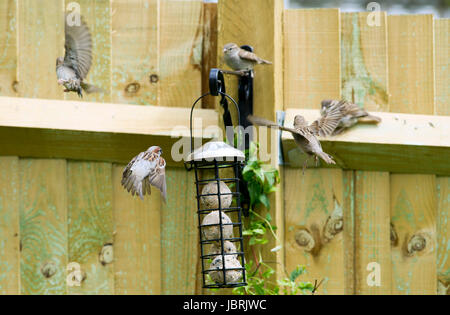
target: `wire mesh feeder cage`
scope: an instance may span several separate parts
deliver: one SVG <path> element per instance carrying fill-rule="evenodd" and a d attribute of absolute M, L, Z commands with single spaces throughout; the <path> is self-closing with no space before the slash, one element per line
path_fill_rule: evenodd
<path fill-rule="evenodd" d="M 194 169 L 197 199 L 197 210 L 200 241 L 203 288 L 232 288 L 246 285 L 246 280 L 244 258 L 244 248 L 242 231 L 243 227 L 242 223 L 241 190 L 242 184 L 239 176 L 245 161 L 245 153 L 223 142 L 217 141 L 211 141 L 194 151 L 192 133 L 192 110 L 191 113 L 191 152 L 186 159 L 185 165 L 188 171 Z M 193 110 L 197 102 L 192 106 Z"/>

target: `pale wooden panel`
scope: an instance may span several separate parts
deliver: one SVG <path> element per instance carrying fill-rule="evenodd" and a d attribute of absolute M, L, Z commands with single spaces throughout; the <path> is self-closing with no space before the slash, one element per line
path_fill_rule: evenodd
<path fill-rule="evenodd" d="M 91 68 L 85 80 L 84 81 L 104 89 L 105 93 L 95 93 L 91 94 L 83 93 L 83 100 L 95 102 L 111 102 L 111 82 L 112 78 L 111 53 L 111 0 L 78 0 L 76 1 L 80 6 L 81 14 L 88 26 L 91 33 L 93 47 L 92 54 L 93 58 Z M 65 99 L 72 100 L 78 100 L 79 98 L 76 93 L 65 93 Z M 71 1 L 65 0 L 67 6 Z"/>
<path fill-rule="evenodd" d="M 355 103 L 370 111 L 388 111 L 389 108 L 387 87 L 388 73 L 387 64 L 388 60 L 387 43 L 387 17 L 386 12 L 380 12 L 380 26 L 370 26 L 367 22 L 368 12 L 362 12 L 360 13 L 342 13 L 341 16 L 342 37 L 341 42 L 342 72 L 341 76 L 342 80 L 342 97 Z"/>
<path fill-rule="evenodd" d="M 52 99 L 63 99 L 63 88 L 57 84 L 55 63 L 57 57 L 64 56 L 64 16 L 63 1 L 59 0 L 38 1 L 32 0 L 18 0 L 18 91 L 18 95 L 22 97 L 32 97 Z"/>
<path fill-rule="evenodd" d="M 159 54 L 160 61 L 159 68 L 160 72 L 159 79 L 160 80 L 159 89 L 160 104 L 166 106 L 190 107 L 195 99 L 201 95 L 201 69 L 202 47 L 202 1 L 198 0 L 179 1 L 175 0 L 166 0 L 160 2 L 160 45 Z"/>
<path fill-rule="evenodd" d="M 163 294 L 193 294 L 196 292 L 197 276 L 197 264 L 199 264 L 199 238 L 196 195 L 193 172 L 188 172 L 183 168 L 166 168 L 167 192 L 167 203 L 162 205 L 161 210 L 161 252 L 162 256 L 161 265 L 162 270 L 161 277 Z"/>
<path fill-rule="evenodd" d="M 339 99 L 341 95 L 340 54 L 340 17 L 338 9 L 303 9 L 299 10 L 286 10 L 284 20 L 284 102 L 285 108 L 319 108 L 322 99 Z"/>
<path fill-rule="evenodd" d="M 150 104 L 154 105 L 158 105 L 159 65 L 158 57 L 159 45 L 158 39 L 159 23 L 159 0 L 113 0 L 112 3 L 112 81 L 112 102 L 148 105 Z"/>
<path fill-rule="evenodd" d="M 217 62 L 218 44 L 218 3 L 203 3 L 203 31 L 202 64 L 202 72 L 201 76 L 202 82 L 202 94 L 208 92 L 209 92 L 209 73 L 211 68 L 217 68 L 218 60 Z M 215 102 L 217 98 L 213 96 L 208 96 L 202 99 L 202 108 L 215 108 Z"/>
<path fill-rule="evenodd" d="M 385 172 L 365 172 L 357 171 L 355 180 L 355 258 L 356 294 L 366 294 L 370 295 L 379 294 L 391 294 L 391 251 L 390 228 L 390 204 L 389 173 Z M 367 279 L 372 270 L 368 271 L 367 269 L 370 263 L 378 263 L 380 267 L 380 286 L 369 286 Z M 370 280 L 374 280 L 371 276 Z"/>
<path fill-rule="evenodd" d="M 0 78 L 0 95 L 5 96 L 16 96 L 15 85 L 17 73 L 17 32 L 17 0 L 5 0 L 0 2 Z"/>
<path fill-rule="evenodd" d="M 66 270 L 68 254 L 67 229 L 67 195 L 66 190 L 67 178 L 66 160 L 44 160 L 20 159 L 20 224 L 21 254 L 21 294 L 66 294 Z M 48 270 L 48 278 L 44 276 L 43 270 Z"/>
<path fill-rule="evenodd" d="M 438 205 L 437 237 L 437 266 L 438 278 L 441 283 L 448 288 L 450 285 L 450 260 L 449 256 L 450 248 L 450 219 L 449 221 L 450 213 L 450 177 L 437 177 Z"/>
<path fill-rule="evenodd" d="M 356 171 L 348 170 L 343 172 L 343 187 L 344 199 L 343 206 L 344 214 L 343 212 L 344 228 L 343 232 L 344 234 L 343 238 L 344 246 L 344 264 L 345 268 L 344 273 L 345 278 L 344 293 L 346 295 L 353 295 L 355 292 L 355 268 L 354 264 L 355 260 L 355 183 L 354 176 Z"/>
<path fill-rule="evenodd" d="M 68 213 L 69 263 L 78 263 L 86 277 L 80 286 L 68 287 L 69 294 L 114 294 L 114 275 L 113 264 L 107 264 L 103 266 L 99 259 L 99 255 L 104 245 L 113 243 L 113 231 L 114 233 L 112 206 L 112 171 L 111 164 L 107 163 L 83 162 L 68 162 Z"/>
<path fill-rule="evenodd" d="M 403 15 L 401 16 L 388 16 L 389 70 L 390 112 L 396 112 L 422 114 L 434 114 L 434 63 L 433 40 L 434 36 L 433 29 L 433 15 Z"/>
<path fill-rule="evenodd" d="M 113 188 L 114 200 L 113 204 L 116 232 L 114 240 L 114 251 L 115 259 L 114 263 L 115 277 L 115 294 L 161 294 L 161 236 L 160 232 L 161 226 L 161 198 L 157 189 L 152 189 L 152 195 L 143 201 L 127 192 L 120 184 L 124 165 L 113 165 Z M 168 245 L 171 247 L 175 245 Z"/>
<path fill-rule="evenodd" d="M 450 77 L 450 19 L 438 19 L 434 21 L 435 25 L 434 27 L 435 33 L 435 69 L 436 91 L 436 104 L 435 108 L 436 114 L 443 115 L 450 115 L 450 86 L 449 88 Z"/>
<path fill-rule="evenodd" d="M 284 180 L 287 184 L 285 188 L 285 251 L 286 267 L 288 271 L 292 271 L 297 265 L 305 265 L 307 272 L 302 279 L 309 281 L 325 279 L 318 294 L 344 294 L 346 280 L 343 233 L 338 232 L 330 241 L 326 242 L 323 231 L 328 218 L 334 213 L 343 215 L 344 199 L 343 174 L 342 170 L 326 170 L 322 169 L 306 170 L 304 176 L 301 169 L 286 168 Z M 299 231 L 306 228 L 315 240 L 316 247 L 312 253 L 307 252 L 295 241 Z"/>
<path fill-rule="evenodd" d="M 262 58 L 271 61 L 273 65 L 256 65 L 254 71 L 255 75 L 254 86 L 254 114 L 268 119 L 275 120 L 277 110 L 283 110 L 283 19 L 284 5 L 282 0 L 249 0 L 245 1 L 234 0 L 230 1 L 218 1 L 218 42 L 217 46 L 218 56 L 218 67 L 226 69 L 230 69 L 223 63 L 223 48 L 225 44 L 232 42 L 240 46 L 249 45 L 253 47 L 255 53 Z M 269 196 L 271 207 L 270 212 L 274 223 L 278 228 L 276 232 L 279 239 L 284 239 L 284 222 L 282 185 L 280 184 L 278 190 Z M 276 270 L 276 277 L 284 276 L 283 264 L 284 248 L 274 253 L 269 250 L 278 245 L 271 236 L 269 243 L 262 247 L 262 253 L 264 261 L 270 261 Z M 272 138 L 264 139 L 252 139 L 260 143 L 260 152 L 267 152 L 270 156 L 270 163 L 281 171 L 278 161 L 278 145 L 275 131 Z M 236 98 L 237 90 L 237 78 L 230 75 L 226 80 L 227 92 Z M 264 216 L 268 210 L 261 206 L 257 211 Z"/>
<path fill-rule="evenodd" d="M 19 163 L 17 157 L 0 157 L 0 294 L 20 294 L 20 249 L 19 226 Z"/>
<path fill-rule="evenodd" d="M 435 176 L 431 175 L 402 175 L 392 174 L 390 182 L 391 208 L 391 218 L 394 230 L 398 237 L 398 244 L 392 248 L 392 294 L 436 294 L 437 287 L 436 272 L 436 217 L 437 213 L 436 208 L 437 204 L 436 195 L 436 183 Z M 407 247 L 410 240 L 415 235 L 420 235 L 426 240 L 426 247 L 421 251 L 416 252 L 411 255 L 407 255 Z"/>

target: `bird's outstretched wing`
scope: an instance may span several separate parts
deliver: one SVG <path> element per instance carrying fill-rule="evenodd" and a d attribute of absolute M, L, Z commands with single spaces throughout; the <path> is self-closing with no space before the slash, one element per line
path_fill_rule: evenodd
<path fill-rule="evenodd" d="M 164 201 L 166 201 L 166 190 L 167 192 L 166 183 L 165 173 L 166 161 L 161 156 L 156 166 L 153 171 L 152 171 L 148 177 L 148 183 L 147 185 L 151 184 L 160 190 Z M 150 188 L 148 185 L 148 189 L 150 190 Z"/>
<path fill-rule="evenodd" d="M 65 50 L 64 65 L 73 69 L 79 78 L 84 79 L 87 75 L 90 69 L 92 62 L 92 38 L 88 26 L 80 16 L 80 25 L 76 25 L 76 21 L 73 21 L 74 25 L 71 24 L 66 13 L 65 20 Z"/>
<path fill-rule="evenodd" d="M 272 64 L 271 62 L 266 60 L 262 59 L 255 54 L 244 49 L 240 49 L 239 52 L 239 56 L 242 60 L 243 59 L 255 62 L 259 64 Z"/>
<path fill-rule="evenodd" d="M 316 120 L 310 125 L 310 129 L 312 130 L 314 134 L 319 136 L 324 137 L 331 135 L 334 132 L 343 116 L 338 106 L 333 106 L 326 111 L 322 113 L 322 116 Z"/>

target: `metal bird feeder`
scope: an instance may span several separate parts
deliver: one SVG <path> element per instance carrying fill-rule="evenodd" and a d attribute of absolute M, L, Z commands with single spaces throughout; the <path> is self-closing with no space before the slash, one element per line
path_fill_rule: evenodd
<path fill-rule="evenodd" d="M 192 122 L 193 110 L 200 99 L 209 94 L 222 97 L 221 104 L 224 108 L 224 125 L 231 124 L 231 116 L 228 110 L 228 98 L 235 106 L 239 113 L 238 105 L 224 90 L 223 76 L 220 70 L 212 69 L 210 77 L 210 92 L 197 99 L 192 107 L 190 116 L 191 152 L 186 159 L 185 166 L 188 171 L 194 170 L 195 176 L 198 221 L 200 241 L 203 288 L 232 288 L 246 285 L 242 216 L 242 188 L 246 186 L 242 183 L 241 175 L 245 162 L 245 154 L 241 151 L 232 146 L 220 141 L 211 141 L 194 151 L 192 132 Z"/>

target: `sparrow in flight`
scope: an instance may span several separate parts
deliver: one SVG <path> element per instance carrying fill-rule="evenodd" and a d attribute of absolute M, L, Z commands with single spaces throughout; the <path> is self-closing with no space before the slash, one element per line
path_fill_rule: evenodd
<path fill-rule="evenodd" d="M 366 111 L 362 108 L 361 108 L 356 104 L 343 100 L 323 100 L 321 103 L 321 113 L 322 117 L 326 117 L 328 113 L 337 109 L 340 111 L 342 117 L 339 122 L 336 129 L 330 134 L 334 135 L 338 135 L 343 131 L 353 126 L 359 122 L 362 123 L 377 123 L 381 122 L 381 118 L 371 115 Z"/>
<path fill-rule="evenodd" d="M 336 109 L 327 113 L 327 115 L 323 116 L 309 125 L 302 115 L 296 115 L 294 119 L 294 128 L 285 127 L 279 125 L 274 122 L 261 118 L 255 116 L 249 115 L 247 119 L 253 124 L 263 126 L 277 128 L 281 130 L 290 132 L 293 134 L 294 140 L 300 149 L 308 155 L 308 159 L 304 162 L 303 170 L 305 169 L 309 157 L 314 156 L 317 165 L 319 157 L 328 164 L 335 164 L 333 158 L 322 150 L 321 144 L 317 137 L 318 136 L 324 137 L 330 135 L 335 129 L 338 124 L 341 117 L 340 112 Z"/>
<path fill-rule="evenodd" d="M 162 150 L 159 146 L 153 146 L 144 152 L 142 152 L 132 159 L 130 163 L 126 166 L 123 172 L 121 183 L 124 188 L 134 196 L 137 195 L 143 200 L 145 194 L 151 195 L 151 186 L 157 187 L 160 191 L 164 201 L 166 200 L 166 185 L 165 172 L 166 162 L 162 156 L 161 158 Z"/>
<path fill-rule="evenodd" d="M 76 92 L 81 98 L 83 89 L 86 93 L 102 92 L 103 90 L 93 85 L 83 82 L 89 72 L 92 62 L 92 38 L 87 24 L 80 18 L 80 25 L 76 25 L 73 21 L 74 25 L 69 25 L 68 17 L 66 14 L 65 19 L 65 54 L 64 58 L 58 57 L 56 61 L 56 72 L 59 85 L 63 85 L 65 88 L 64 92 Z"/>
<path fill-rule="evenodd" d="M 255 54 L 246 50 L 241 48 L 233 43 L 229 43 L 224 46 L 223 50 L 224 54 L 224 59 L 226 64 L 235 71 L 247 71 L 252 70 L 255 64 L 272 64 L 271 62 L 266 60 L 262 59 Z"/>

